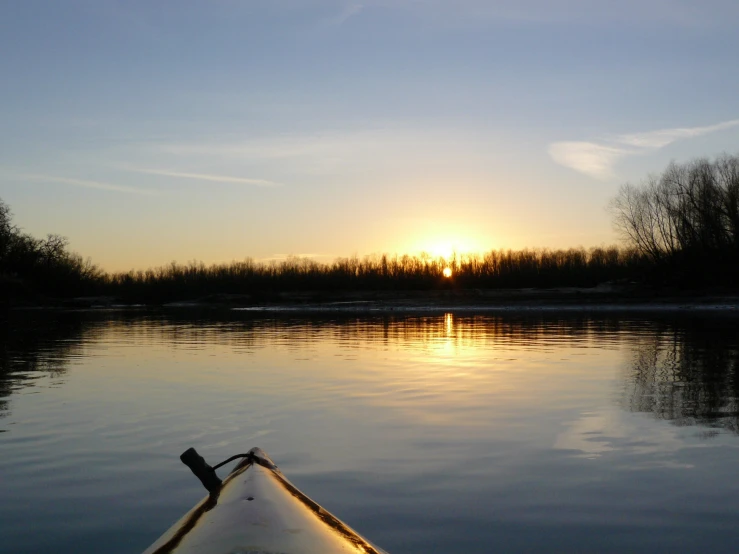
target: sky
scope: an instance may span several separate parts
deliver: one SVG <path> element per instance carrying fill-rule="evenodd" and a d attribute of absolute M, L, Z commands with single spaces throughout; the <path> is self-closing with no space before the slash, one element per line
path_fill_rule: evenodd
<path fill-rule="evenodd" d="M 0 199 L 12 208 L 15 223 L 36 237 L 54 233 L 68 237 L 71 248 L 107 270 L 122 271 L 196 260 L 211 263 L 245 259 L 279 260 L 292 255 L 322 260 L 383 253 L 480 253 L 499 248 L 599 246 L 618 242 L 607 207 L 621 185 L 661 172 L 669 162 L 739 153 L 739 32 L 739 3 L 735 0 L 344 0 L 3 0 L 0 7 Z"/>

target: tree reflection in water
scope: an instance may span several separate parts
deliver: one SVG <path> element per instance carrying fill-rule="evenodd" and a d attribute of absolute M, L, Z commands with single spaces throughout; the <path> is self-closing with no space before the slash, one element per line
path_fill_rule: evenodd
<path fill-rule="evenodd" d="M 739 326 L 736 318 L 727 317 L 695 318 L 656 323 L 652 332 L 643 334 L 634 342 L 635 346 L 627 370 L 624 399 L 625 407 L 630 411 L 648 413 L 679 426 L 700 425 L 739 433 Z"/>
<path fill-rule="evenodd" d="M 10 319 L 0 322 L 0 418 L 7 416 L 9 412 L 8 399 L 13 393 L 34 385 L 42 377 L 60 378 L 66 373 L 70 359 L 82 355 L 82 346 L 85 338 L 90 338 L 90 332 L 99 322 L 99 318 L 80 318 L 78 314 L 59 312 L 48 313 L 18 312 Z"/>

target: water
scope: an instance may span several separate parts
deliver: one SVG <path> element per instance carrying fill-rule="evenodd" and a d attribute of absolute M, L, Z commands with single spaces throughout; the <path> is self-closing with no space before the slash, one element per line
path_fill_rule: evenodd
<path fill-rule="evenodd" d="M 738 538 L 739 482 L 735 475 L 739 462 L 739 336 L 736 316 L 536 314 L 471 315 L 280 317 L 233 312 L 203 315 L 187 311 L 176 313 L 15 313 L 0 329 L 0 552 L 136 553 L 142 550 L 205 494 L 199 483 L 179 461 L 178 454 L 194 445 L 212 464 L 256 445 L 266 450 L 295 484 L 370 539 L 392 553 L 471 552 L 735 552 Z"/>

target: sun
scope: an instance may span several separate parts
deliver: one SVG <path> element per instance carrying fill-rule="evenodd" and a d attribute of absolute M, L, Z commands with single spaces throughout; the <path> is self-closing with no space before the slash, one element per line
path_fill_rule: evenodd
<path fill-rule="evenodd" d="M 453 273 L 451 268 L 447 266 L 443 269 L 442 273 L 445 278 L 451 278 L 451 277 Z"/>

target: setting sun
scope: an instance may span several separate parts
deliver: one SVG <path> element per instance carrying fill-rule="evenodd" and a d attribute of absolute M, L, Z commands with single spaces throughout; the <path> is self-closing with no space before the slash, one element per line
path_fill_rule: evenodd
<path fill-rule="evenodd" d="M 443 276 L 446 278 L 451 278 L 452 274 L 453 273 L 451 268 L 449 267 L 445 267 L 442 272 Z"/>

